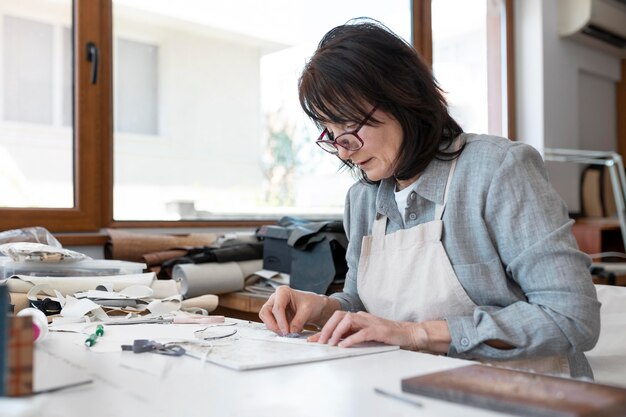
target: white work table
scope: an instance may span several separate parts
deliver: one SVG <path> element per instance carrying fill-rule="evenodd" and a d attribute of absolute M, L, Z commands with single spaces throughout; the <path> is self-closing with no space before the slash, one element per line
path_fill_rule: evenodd
<path fill-rule="evenodd" d="M 485 410 L 418 396 L 410 396 L 423 404 L 422 408 L 373 392 L 377 388 L 400 394 L 401 379 L 466 365 L 472 362 L 441 356 L 398 350 L 370 355 L 254 370 L 238 371 L 188 357 L 169 357 L 153 353 L 112 352 L 100 354 L 83 346 L 84 334 L 53 332 L 35 347 L 35 389 L 43 389 L 60 384 L 92 379 L 90 384 L 20 400 L 0 399 L 0 416 L 91 417 L 132 416 L 167 417 L 219 416 L 236 417 L 287 417 L 302 416 L 321 417 L 344 416 L 457 416 L 472 417 L 505 415 Z M 594 350 L 587 354 L 598 382 L 626 386 L 625 325 L 626 288 L 597 285 L 598 295 L 603 304 L 602 328 L 600 340 Z M 109 328 L 98 346 L 102 347 L 115 331 Z M 130 331 L 137 339 L 139 329 Z"/>
<path fill-rule="evenodd" d="M 469 364 L 470 362 L 445 357 L 399 350 L 363 356 L 248 371 L 236 371 L 189 357 L 168 357 L 152 353 L 135 354 L 131 352 L 97 353 L 75 343 L 76 334 L 53 333 L 38 345 L 35 355 L 35 373 L 37 389 L 63 381 L 70 382 L 88 378 L 93 379 L 93 383 L 22 400 L 30 413 L 47 417 L 176 416 L 290 417 L 297 416 L 325 417 L 338 416 L 494 416 L 503 414 L 422 397 L 411 396 L 423 404 L 422 408 L 373 392 L 377 387 L 400 394 L 400 379 Z M 152 362 L 161 374 L 128 368 L 129 364 L 145 366 L 148 370 Z"/>

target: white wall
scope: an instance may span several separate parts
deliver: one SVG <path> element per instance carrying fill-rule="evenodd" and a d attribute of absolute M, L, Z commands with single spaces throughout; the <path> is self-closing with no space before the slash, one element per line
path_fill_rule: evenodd
<path fill-rule="evenodd" d="M 615 83 L 620 79 L 620 60 L 616 57 L 560 37 L 558 33 L 558 2 L 554 0 L 524 0 L 515 2 L 517 125 L 517 139 L 530 144 L 542 151 L 544 147 L 581 149 L 616 150 Z M 564 163 L 547 162 L 550 180 L 565 200 L 572 212 L 579 211 L 578 191 L 580 166 Z"/>

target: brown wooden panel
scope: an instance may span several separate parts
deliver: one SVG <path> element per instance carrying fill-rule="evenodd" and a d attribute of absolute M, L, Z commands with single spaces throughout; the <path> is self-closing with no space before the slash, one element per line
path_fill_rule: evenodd
<path fill-rule="evenodd" d="M 100 85 L 101 89 L 99 115 L 100 124 L 99 145 L 98 150 L 100 163 L 98 173 L 101 188 L 94 199 L 101 208 L 98 220 L 101 227 L 108 227 L 113 220 L 113 171 L 114 167 L 113 138 L 113 53 L 112 49 L 113 33 L 113 10 L 112 0 L 101 0 L 100 22 L 101 50 L 102 55 Z"/>
<path fill-rule="evenodd" d="M 239 319 L 259 322 L 261 321 L 258 315 L 261 308 L 265 303 L 269 297 L 257 294 L 242 292 L 233 292 L 235 293 L 224 294 L 219 296 L 219 301 L 218 308 L 210 314 L 218 315 L 222 315 Z"/>
<path fill-rule="evenodd" d="M 432 67 L 433 58 L 432 53 L 432 33 L 431 10 L 431 0 L 413 0 L 412 5 L 412 19 L 413 45 L 427 63 Z"/>
<path fill-rule="evenodd" d="M 55 233 L 54 235 L 59 241 L 64 246 L 104 246 L 108 239 L 108 235 L 101 233 Z"/>
<path fill-rule="evenodd" d="M 403 391 L 453 402 L 524 416 L 563 417 L 622 416 L 626 415 L 626 389 L 620 387 L 604 385 L 591 382 L 483 365 L 471 365 L 401 380 Z"/>
<path fill-rule="evenodd" d="M 572 228 L 572 232 L 578 243 L 580 250 L 588 254 L 594 254 L 602 252 L 612 251 L 623 252 L 624 248 L 620 228 L 619 221 L 615 219 L 603 218 L 578 218 Z"/>
<path fill-rule="evenodd" d="M 246 312 L 258 314 L 258 313 L 269 297 L 261 295 L 243 292 L 236 292 L 232 293 L 226 294 L 219 296 L 219 306 L 235 310 L 242 312 Z"/>
<path fill-rule="evenodd" d="M 505 0 L 506 26 L 506 34 L 507 86 L 507 104 L 508 130 L 507 137 L 513 140 L 516 140 L 516 97 L 515 62 L 515 44 L 514 7 L 514 0 Z"/>
<path fill-rule="evenodd" d="M 617 139 L 618 145 L 617 149 L 623 159 L 626 155 L 626 59 L 622 59 L 621 64 L 621 77 L 616 86 L 617 92 L 616 96 L 617 100 L 616 107 L 617 105 Z"/>
<path fill-rule="evenodd" d="M 110 223 L 110 227 L 115 228 L 159 228 L 192 227 L 203 227 L 226 228 L 255 228 L 264 225 L 276 223 L 277 219 L 268 219 L 266 220 L 243 220 L 221 221 L 114 221 Z"/>

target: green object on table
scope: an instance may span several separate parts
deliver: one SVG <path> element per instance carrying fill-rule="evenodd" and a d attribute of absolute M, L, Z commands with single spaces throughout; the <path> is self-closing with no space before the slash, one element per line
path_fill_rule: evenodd
<path fill-rule="evenodd" d="M 97 338 L 103 336 L 104 332 L 104 328 L 103 325 L 98 325 L 95 330 L 95 332 L 90 335 L 89 336 L 85 341 L 85 346 L 89 347 L 93 346 L 96 342 Z"/>

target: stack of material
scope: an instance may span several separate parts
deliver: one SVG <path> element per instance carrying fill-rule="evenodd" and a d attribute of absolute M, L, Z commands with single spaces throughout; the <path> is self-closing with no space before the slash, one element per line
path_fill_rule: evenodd
<path fill-rule="evenodd" d="M 0 255 L 4 255 L 0 260 L 0 278 L 7 287 L 16 313 L 27 307 L 35 307 L 49 316 L 59 315 L 68 320 L 84 320 L 85 316 L 103 319 L 107 317 L 107 313 L 141 313 L 145 311 L 163 313 L 180 309 L 181 299 L 179 288 L 174 282 L 157 282 L 154 273 L 142 273 L 147 265 L 141 263 L 113 260 L 94 260 L 81 253 L 62 248 L 61 244 L 47 231 L 41 228 L 28 228 L 0 233 Z"/>
<path fill-rule="evenodd" d="M 40 230 L 33 229 L 29 232 L 10 231 L 11 239 L 31 239 L 27 245 L 43 245 L 30 252 L 32 246 L 20 247 L 20 259 L 0 258 L 0 279 L 4 279 L 11 293 L 11 299 L 17 311 L 33 305 L 49 315 L 106 317 L 106 313 L 150 312 L 158 314 L 167 313 L 172 309 L 203 309 L 205 314 L 217 308 L 217 294 L 243 290 L 246 278 L 262 268 L 262 245 L 252 233 L 245 235 L 218 235 L 210 233 L 201 233 L 184 235 L 148 234 L 109 230 L 110 238 L 105 247 L 106 260 L 93 260 L 81 254 L 63 249 L 58 241 L 46 231 L 42 235 Z M 50 245 L 38 243 L 45 239 Z M 12 242 L 7 245 L 25 244 Z"/>
<path fill-rule="evenodd" d="M 261 270 L 246 278 L 244 291 L 265 296 L 271 296 L 279 286 L 285 285 L 290 286 L 290 275 L 269 270 Z"/>
<path fill-rule="evenodd" d="M 257 237 L 252 234 L 219 235 L 204 233 L 184 235 L 148 235 L 109 229 L 110 239 L 106 246 L 105 255 L 118 259 L 135 260 L 139 259 L 145 262 L 148 268 L 157 274 L 160 280 L 173 279 L 179 283 L 182 296 L 187 300 L 209 294 L 223 294 L 244 289 L 246 279 L 262 268 L 263 248 Z"/>
<path fill-rule="evenodd" d="M 108 259 L 116 259 L 137 262 L 143 261 L 144 255 L 153 253 L 173 250 L 174 252 L 165 255 L 165 259 L 171 259 L 168 255 L 180 256 L 181 251 L 185 251 L 192 247 L 213 245 L 218 240 L 218 235 L 211 233 L 205 233 L 178 235 L 158 234 L 144 234 L 108 229 L 109 239 L 105 246 L 105 257 Z"/>

